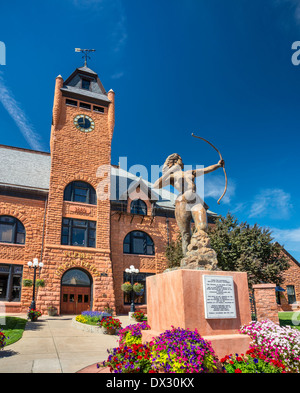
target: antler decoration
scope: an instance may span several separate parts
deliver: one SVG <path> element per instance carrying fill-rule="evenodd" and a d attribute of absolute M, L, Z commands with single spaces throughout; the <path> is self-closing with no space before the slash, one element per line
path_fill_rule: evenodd
<path fill-rule="evenodd" d="M 196 136 L 196 135 L 192 133 L 192 136 L 196 138 L 200 139 L 204 141 L 214 148 L 218 153 L 220 157 L 220 160 L 223 160 L 222 156 L 219 150 L 210 142 L 202 137 Z M 225 178 L 225 187 L 223 193 L 219 199 L 218 200 L 217 202 L 219 205 L 221 200 L 225 194 L 227 190 L 227 176 L 226 171 L 224 166 L 223 165 L 223 170 Z"/>

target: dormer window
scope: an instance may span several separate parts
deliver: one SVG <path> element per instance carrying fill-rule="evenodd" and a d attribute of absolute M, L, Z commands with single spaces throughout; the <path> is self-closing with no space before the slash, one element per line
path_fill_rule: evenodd
<path fill-rule="evenodd" d="M 89 90 L 90 90 L 90 80 L 82 78 L 82 89 Z"/>

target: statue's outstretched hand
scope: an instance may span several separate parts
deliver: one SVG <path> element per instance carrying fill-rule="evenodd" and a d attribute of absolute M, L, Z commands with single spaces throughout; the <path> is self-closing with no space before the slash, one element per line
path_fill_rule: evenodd
<path fill-rule="evenodd" d="M 218 165 L 221 165 L 219 166 L 224 167 L 225 165 L 225 164 L 224 160 L 219 160 Z"/>

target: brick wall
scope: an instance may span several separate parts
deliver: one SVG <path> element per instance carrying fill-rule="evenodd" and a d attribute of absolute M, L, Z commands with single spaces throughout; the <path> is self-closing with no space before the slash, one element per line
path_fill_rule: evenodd
<path fill-rule="evenodd" d="M 167 260 L 165 256 L 165 250 L 168 243 L 168 237 L 170 242 L 176 240 L 178 232 L 178 228 L 175 219 L 156 216 L 154 218 L 151 214 L 152 211 L 151 204 L 146 195 L 141 191 L 137 189 L 136 192 L 141 194 L 134 194 L 135 196 L 139 195 L 140 199 L 144 200 L 147 205 L 147 216 L 130 214 L 130 204 L 133 199 L 132 195 L 129 195 L 127 207 L 127 212 L 111 212 L 111 251 L 113 267 L 114 284 L 117 312 L 124 313 L 129 311 L 130 306 L 124 306 L 123 301 L 123 294 L 121 287 L 124 271 L 132 265 L 140 270 L 141 273 L 152 273 L 156 274 L 161 272 L 167 268 Z M 123 242 L 127 234 L 134 230 L 145 232 L 152 238 L 155 248 L 155 255 L 136 255 L 123 253 Z M 142 309 L 146 310 L 146 306 L 137 306 L 137 309 Z"/>
<path fill-rule="evenodd" d="M 276 284 L 257 284 L 253 286 L 255 299 L 256 311 L 256 315 L 258 322 L 263 320 L 268 319 L 276 323 L 279 323 L 278 314 L 277 304 L 276 303 L 275 290 Z"/>
<path fill-rule="evenodd" d="M 290 266 L 288 270 L 283 273 L 283 278 L 284 280 L 281 286 L 285 291 L 280 293 L 280 303 L 278 306 L 278 311 L 294 311 L 300 309 L 300 267 L 298 262 L 284 249 L 284 253 L 289 262 Z M 287 285 L 293 285 L 295 290 L 296 299 L 296 303 L 290 305 L 288 301 L 287 290 Z"/>
<path fill-rule="evenodd" d="M 24 225 L 26 233 L 25 245 L 1 243 L 0 246 L 0 263 L 9 264 L 23 265 L 23 279 L 33 279 L 33 271 L 28 268 L 27 262 L 31 261 L 35 258 L 41 259 L 43 225 L 45 206 L 45 202 L 40 200 L 11 197 L 0 195 L 0 215 L 6 215 L 16 217 Z M 5 302 L 6 312 L 15 312 L 27 309 L 31 302 L 32 296 L 32 288 L 23 287 L 21 301 L 19 302 Z"/>

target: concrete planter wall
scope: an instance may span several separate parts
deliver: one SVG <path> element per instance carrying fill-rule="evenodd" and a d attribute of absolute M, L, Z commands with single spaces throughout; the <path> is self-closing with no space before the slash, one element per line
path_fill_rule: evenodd
<path fill-rule="evenodd" d="M 72 320 L 72 326 L 80 330 L 86 331 L 91 333 L 102 334 L 107 334 L 105 328 L 99 327 L 96 325 L 92 325 L 81 323 L 77 321 L 76 322 L 75 316 Z M 118 330 L 116 330 L 116 335 L 118 334 Z"/>
<path fill-rule="evenodd" d="M 103 334 L 102 328 L 101 328 L 96 325 L 90 325 L 78 322 L 79 321 L 76 321 L 75 316 L 72 320 L 72 325 L 76 328 L 80 330 L 81 330 L 93 333 Z"/>

